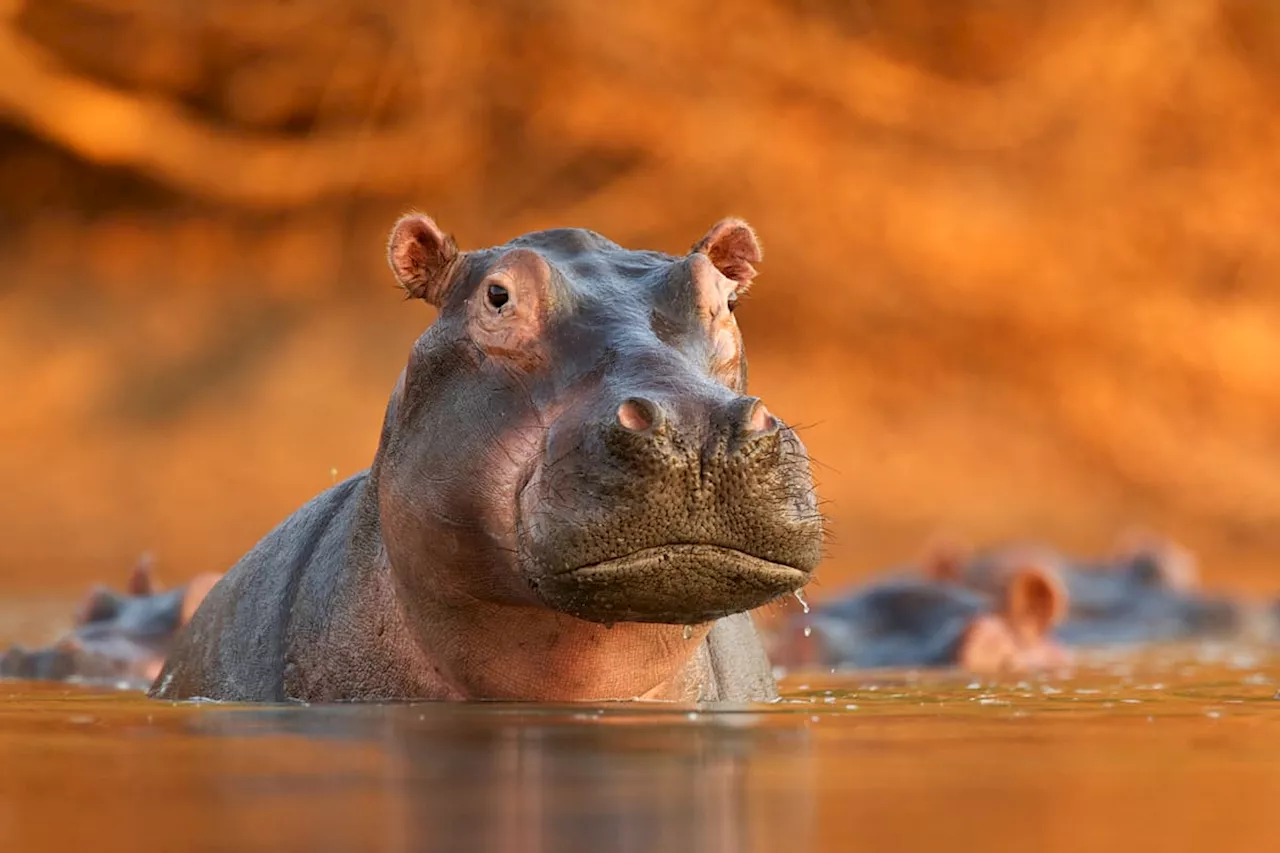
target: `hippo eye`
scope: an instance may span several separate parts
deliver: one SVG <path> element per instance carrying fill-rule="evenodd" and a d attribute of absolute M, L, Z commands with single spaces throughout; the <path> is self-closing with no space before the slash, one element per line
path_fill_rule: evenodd
<path fill-rule="evenodd" d="M 738 300 L 738 296 L 736 291 L 731 291 L 727 298 L 727 307 L 729 312 L 733 312 L 735 310 Z"/>
<path fill-rule="evenodd" d="M 496 284 L 490 284 L 487 290 L 487 298 L 490 305 L 496 310 L 500 310 L 509 302 L 509 292 L 504 286 Z"/>

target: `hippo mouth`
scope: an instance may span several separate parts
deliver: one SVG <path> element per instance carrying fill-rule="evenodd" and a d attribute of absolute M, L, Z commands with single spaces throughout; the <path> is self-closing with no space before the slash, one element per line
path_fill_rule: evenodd
<path fill-rule="evenodd" d="M 810 571 L 759 557 L 732 548 L 705 544 L 677 544 L 646 548 L 620 557 L 544 575 L 533 582 L 540 597 L 550 606 L 579 618 L 607 624 L 626 621 L 677 624 L 698 624 L 757 608 L 803 587 L 810 577 Z"/>

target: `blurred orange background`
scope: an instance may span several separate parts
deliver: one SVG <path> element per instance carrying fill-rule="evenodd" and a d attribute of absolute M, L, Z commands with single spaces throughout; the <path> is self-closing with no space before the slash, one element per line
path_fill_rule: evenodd
<path fill-rule="evenodd" d="M 153 551 L 165 581 L 225 568 L 309 496 L 370 462 L 387 394 L 432 309 L 401 300 L 383 261 L 384 234 L 406 208 L 428 211 L 467 248 L 491 245 L 530 229 L 567 225 L 593 228 L 630 247 L 683 252 L 720 216 L 742 215 L 756 226 L 767 249 L 758 284 L 740 310 L 757 392 L 786 420 L 804 426 L 835 533 L 816 598 L 873 569 L 913 556 L 940 532 L 978 542 L 1040 537 L 1078 551 L 1100 551 L 1133 524 L 1169 533 L 1200 554 L 1211 585 L 1280 591 L 1280 244 L 1280 6 L 1245 1 L 893 0 L 647 4 L 384 2 L 377 0 L 195 4 L 133 0 L 0 0 L 0 594 L 77 590 L 93 580 L 119 582 L 141 551 Z"/>

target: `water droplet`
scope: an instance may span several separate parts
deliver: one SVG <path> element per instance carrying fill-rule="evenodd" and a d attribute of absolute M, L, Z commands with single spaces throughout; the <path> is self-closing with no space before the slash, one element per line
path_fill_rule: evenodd
<path fill-rule="evenodd" d="M 687 624 L 683 626 L 682 637 L 685 641 L 691 639 L 693 630 L 691 625 Z"/>
<path fill-rule="evenodd" d="M 810 608 L 805 599 L 803 593 L 803 591 L 798 589 L 793 594 L 795 598 L 801 605 L 803 613 L 807 614 L 810 612 Z"/>
<path fill-rule="evenodd" d="M 859 705 L 854 704 L 848 704 L 844 706 L 846 710 L 857 710 Z"/>
<path fill-rule="evenodd" d="M 807 638 L 812 636 L 812 630 L 811 626 L 806 625 L 803 630 L 803 636 Z"/>

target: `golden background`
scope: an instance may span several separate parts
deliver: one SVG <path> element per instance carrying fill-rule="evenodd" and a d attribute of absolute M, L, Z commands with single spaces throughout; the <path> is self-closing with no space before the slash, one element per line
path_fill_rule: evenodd
<path fill-rule="evenodd" d="M 192 4 L 135 0 L 0 0 L 0 593 L 76 590 L 93 580 L 118 582 L 141 551 L 153 551 L 166 581 L 226 567 L 306 498 L 370 462 L 386 397 L 431 308 L 401 300 L 383 260 L 384 234 L 406 208 L 428 211 L 468 249 L 548 226 L 587 226 L 631 247 L 683 252 L 720 216 L 742 215 L 757 228 L 767 249 L 757 285 L 740 309 L 756 393 L 786 420 L 804 426 L 834 531 L 817 598 L 863 572 L 912 556 L 940 532 L 981 542 L 1041 536 L 1074 550 L 1099 551 L 1132 524 L 1167 532 L 1201 554 L 1211 584 L 1280 592 L 1273 563 L 1280 536 L 1280 6 L 1259 1 L 1028 0 L 686 3 L 672 6 L 555 0 L 546 3 L 310 2 Z"/>

